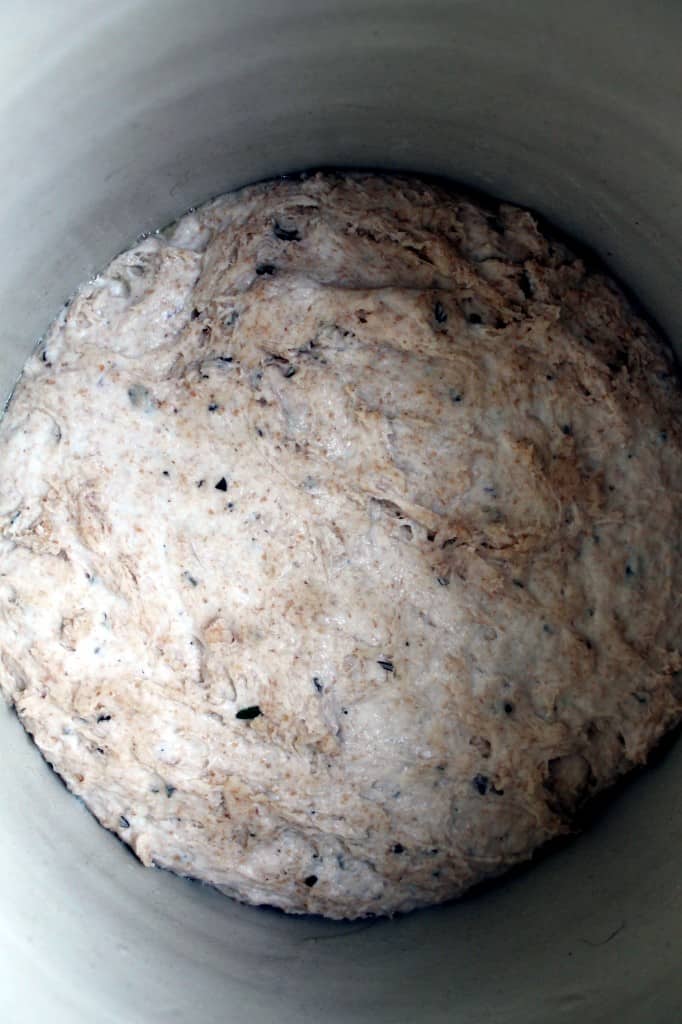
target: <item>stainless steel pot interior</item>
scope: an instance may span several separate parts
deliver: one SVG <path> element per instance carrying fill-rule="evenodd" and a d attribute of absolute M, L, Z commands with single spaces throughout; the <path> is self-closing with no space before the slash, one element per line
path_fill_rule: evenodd
<path fill-rule="evenodd" d="M 7 394 L 31 346 L 75 286 L 136 237 L 212 194 L 283 171 L 319 165 L 385 166 L 440 173 L 533 206 L 598 249 L 642 298 L 673 338 L 681 338 L 682 139 L 680 62 L 682 8 L 677 4 L 574 0 L 574 4 L 496 0 L 269 0 L 125 0 L 105 6 L 88 0 L 37 0 L 28 6 L 9 0 L 0 7 L 0 282 L 2 390 Z M 9 710 L 0 711 L 0 1018 L 14 1024 L 222 1022 L 311 1022 L 543 1024 L 550 1022 L 668 1024 L 682 1018 L 682 993 L 677 971 L 682 947 L 682 748 L 678 747 L 621 795 L 586 836 L 528 872 L 462 903 L 387 922 L 339 925 L 238 906 L 206 888 L 143 868 L 66 791 L 46 767 Z"/>

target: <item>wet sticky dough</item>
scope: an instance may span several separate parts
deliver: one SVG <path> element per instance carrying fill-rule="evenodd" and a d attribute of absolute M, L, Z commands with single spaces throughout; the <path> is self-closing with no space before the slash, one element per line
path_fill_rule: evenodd
<path fill-rule="evenodd" d="M 29 361 L 0 428 L 0 684 L 45 756 L 102 823 L 128 842 L 141 860 L 214 883 L 241 900 L 337 917 L 390 913 L 446 899 L 528 857 L 550 838 L 571 829 L 577 808 L 637 763 L 680 717 L 680 392 L 669 351 L 611 281 L 541 230 L 532 215 L 510 205 L 482 202 L 409 177 L 328 174 L 267 183 L 220 198 L 125 253 L 75 296 Z"/>

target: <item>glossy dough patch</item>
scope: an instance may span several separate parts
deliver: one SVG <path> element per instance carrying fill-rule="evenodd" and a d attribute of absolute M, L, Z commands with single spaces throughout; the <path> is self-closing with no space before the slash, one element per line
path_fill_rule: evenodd
<path fill-rule="evenodd" d="M 539 229 L 532 215 L 509 205 L 489 206 L 407 177 L 319 175 L 256 186 L 215 201 L 125 253 L 73 299 L 30 360 L 0 428 L 0 683 L 47 759 L 105 826 L 123 838 L 143 861 L 215 883 L 241 900 L 339 917 L 395 912 L 446 899 L 522 860 L 550 838 L 569 829 L 576 807 L 638 762 L 680 717 L 680 393 L 669 353 L 613 284 Z"/>

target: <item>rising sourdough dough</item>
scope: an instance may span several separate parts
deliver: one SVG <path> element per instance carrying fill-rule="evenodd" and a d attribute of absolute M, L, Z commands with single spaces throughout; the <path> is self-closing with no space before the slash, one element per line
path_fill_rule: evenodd
<path fill-rule="evenodd" d="M 521 860 L 570 825 L 576 807 L 634 765 L 680 717 L 680 395 L 668 352 L 610 281 L 541 233 L 532 215 L 508 205 L 490 207 L 404 177 L 318 175 L 253 187 L 216 201 L 119 257 L 71 301 L 25 370 L 0 429 L 1 686 L 50 763 L 104 824 L 131 845 L 141 860 L 215 883 L 242 900 L 341 917 L 398 911 L 443 900 Z"/>

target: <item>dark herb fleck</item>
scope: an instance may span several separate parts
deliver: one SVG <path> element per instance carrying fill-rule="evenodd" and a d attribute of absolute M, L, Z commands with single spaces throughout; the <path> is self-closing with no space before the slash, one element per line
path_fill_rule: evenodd
<path fill-rule="evenodd" d="M 128 819 L 122 814 L 119 819 L 119 825 L 121 829 L 126 829 L 130 827 L 130 823 Z"/>
<path fill-rule="evenodd" d="M 197 579 L 188 571 L 186 569 L 183 573 L 183 576 L 191 586 L 196 587 L 198 583 Z"/>
<path fill-rule="evenodd" d="M 235 718 L 242 720 L 251 720 L 256 718 L 263 713 L 258 705 L 254 705 L 239 710 L 236 714 Z"/>
<path fill-rule="evenodd" d="M 607 362 L 607 365 L 610 371 L 614 374 L 618 374 L 623 367 L 627 367 L 628 361 L 628 354 L 626 349 L 619 349 L 615 352 L 613 360 Z"/>
<path fill-rule="evenodd" d="M 219 406 L 217 403 L 210 403 L 208 406 L 208 411 L 210 412 L 214 412 L 218 410 Z"/>
<path fill-rule="evenodd" d="M 440 301 L 436 301 L 434 309 L 434 316 L 437 323 L 442 324 L 447 322 L 448 316 L 446 311 L 444 307 Z"/>
<path fill-rule="evenodd" d="M 205 479 L 200 479 L 197 483 L 197 487 L 199 488 L 203 487 L 205 483 Z"/>
<path fill-rule="evenodd" d="M 131 404 L 135 407 L 144 407 L 148 410 L 152 408 L 154 404 L 153 397 L 149 389 L 142 385 L 136 384 L 127 389 L 127 394 Z"/>
<path fill-rule="evenodd" d="M 167 783 L 165 787 L 167 798 L 171 798 L 176 791 L 176 787 L 171 784 Z"/>
<path fill-rule="evenodd" d="M 461 393 L 455 389 L 449 389 L 449 397 L 453 403 L 457 403 L 461 402 L 463 397 Z"/>
<path fill-rule="evenodd" d="M 510 702 L 505 702 L 503 705 L 503 709 L 506 715 L 511 715 L 514 711 L 514 705 Z"/>
<path fill-rule="evenodd" d="M 392 661 L 382 659 L 377 661 L 377 664 L 386 671 L 391 673 L 394 672 L 394 665 Z"/>
<path fill-rule="evenodd" d="M 314 676 L 312 681 L 315 688 L 318 693 L 323 692 L 323 686 L 321 681 L 318 676 Z"/>
<path fill-rule="evenodd" d="M 663 430 L 659 433 L 659 438 L 663 443 L 667 442 L 668 438 L 668 436 L 667 431 Z"/>
<path fill-rule="evenodd" d="M 164 470 L 162 474 L 164 477 L 168 477 L 170 476 L 170 472 L 168 470 Z"/>
<path fill-rule="evenodd" d="M 570 436 L 572 433 L 572 429 L 570 425 L 568 424 L 564 424 L 561 429 L 562 429 L 562 433 L 567 436 Z"/>
<path fill-rule="evenodd" d="M 217 357 L 217 361 L 225 363 L 232 363 L 233 361 L 233 357 L 228 355 L 221 355 Z"/>
<path fill-rule="evenodd" d="M 297 370 L 295 366 L 289 365 L 284 372 L 283 375 L 286 378 L 291 378 L 296 374 Z"/>
<path fill-rule="evenodd" d="M 275 221 L 273 227 L 273 234 L 280 240 L 290 242 L 300 240 L 300 234 L 296 228 L 288 229 L 282 226 L 279 222 Z"/>
<path fill-rule="evenodd" d="M 630 564 L 627 564 L 625 570 L 625 574 L 627 577 L 631 577 L 635 575 L 635 571 L 631 566 Z"/>
<path fill-rule="evenodd" d="M 96 721 L 97 723 L 101 723 L 110 721 L 112 717 L 111 714 L 101 714 L 97 716 Z"/>
<path fill-rule="evenodd" d="M 504 795 L 504 790 L 502 789 L 497 788 L 494 783 L 491 783 L 490 788 L 492 793 L 496 795 Z"/>
<path fill-rule="evenodd" d="M 513 583 L 517 588 L 524 589 L 524 584 L 520 579 L 514 578 L 512 581 Z"/>
<path fill-rule="evenodd" d="M 318 879 L 317 875 L 312 874 L 308 876 L 304 879 L 305 886 L 312 887 L 317 883 Z"/>
<path fill-rule="evenodd" d="M 273 275 L 276 269 L 274 265 L 270 263 L 261 263 L 256 266 L 256 274 L 260 276 L 269 275 Z"/>
<path fill-rule="evenodd" d="M 396 854 L 401 854 L 405 851 L 405 847 L 400 843 L 395 843 L 392 848 L 392 852 Z"/>
<path fill-rule="evenodd" d="M 196 320 L 200 316 L 200 312 L 197 308 L 193 308 L 191 312 L 191 318 L 192 320 Z"/>
<path fill-rule="evenodd" d="M 553 630 L 551 626 L 549 624 L 545 623 L 544 623 L 542 628 L 544 633 L 549 634 L 553 634 Z"/>
<path fill-rule="evenodd" d="M 487 217 L 489 226 L 496 234 L 503 235 L 505 232 L 505 227 L 499 215 L 495 214 L 488 214 Z"/>
<path fill-rule="evenodd" d="M 525 298 L 529 299 L 533 297 L 533 287 L 530 278 L 526 269 L 524 269 L 521 275 L 518 283 L 521 291 Z"/>
<path fill-rule="evenodd" d="M 546 380 L 548 381 L 552 381 L 554 380 L 554 376 L 551 374 L 546 374 Z"/>
<path fill-rule="evenodd" d="M 434 531 L 428 531 L 427 534 L 427 539 L 430 543 L 434 541 L 436 536 L 436 532 Z"/>
<path fill-rule="evenodd" d="M 646 695 L 635 692 L 632 692 L 631 695 L 639 704 L 646 704 L 648 701 Z"/>
<path fill-rule="evenodd" d="M 227 482 L 225 477 L 222 477 L 215 485 L 215 489 L 223 492 L 227 491 Z"/>
<path fill-rule="evenodd" d="M 472 785 L 480 795 L 485 795 L 488 789 L 489 781 L 488 777 L 478 773 L 472 780 Z"/>
<path fill-rule="evenodd" d="M 438 575 L 436 578 L 437 583 L 441 586 L 448 586 L 450 581 L 448 577 Z"/>

